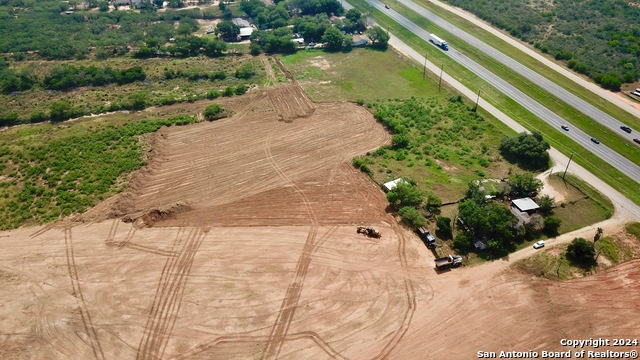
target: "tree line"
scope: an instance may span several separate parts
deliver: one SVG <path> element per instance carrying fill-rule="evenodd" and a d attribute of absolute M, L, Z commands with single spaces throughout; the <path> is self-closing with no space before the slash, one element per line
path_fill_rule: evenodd
<path fill-rule="evenodd" d="M 64 91 L 79 87 L 88 86 L 104 86 L 114 83 L 120 85 L 145 80 L 146 75 L 142 68 L 139 66 L 119 70 L 108 67 L 86 66 L 63 65 L 56 67 L 41 79 L 38 78 L 27 70 L 17 71 L 8 67 L 2 67 L 0 61 L 0 88 L 4 94 L 8 94 L 17 91 L 23 91 L 30 90 L 39 85 L 43 89 Z"/>

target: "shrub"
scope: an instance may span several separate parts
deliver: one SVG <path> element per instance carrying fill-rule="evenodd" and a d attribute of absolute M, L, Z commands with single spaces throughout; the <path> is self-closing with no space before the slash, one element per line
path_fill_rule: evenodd
<path fill-rule="evenodd" d="M 453 241 L 453 247 L 455 251 L 461 254 L 466 254 L 471 250 L 472 250 L 473 245 L 471 241 L 467 235 L 465 234 L 458 234 Z"/>
<path fill-rule="evenodd" d="M 220 96 L 220 92 L 219 92 L 216 90 L 211 90 L 207 92 L 205 96 L 207 99 L 212 100 L 217 98 Z"/>
<path fill-rule="evenodd" d="M 203 113 L 205 119 L 210 121 L 219 118 L 219 114 L 220 114 L 225 110 L 218 104 L 209 104 L 205 109 Z"/>
<path fill-rule="evenodd" d="M 242 84 L 239 85 L 238 85 L 234 91 L 235 94 L 238 95 L 242 95 L 246 93 L 248 89 L 248 88 L 246 85 Z"/>
<path fill-rule="evenodd" d="M 451 219 L 447 217 L 438 217 L 436 221 L 437 223 L 437 227 L 436 232 L 439 237 L 446 239 L 451 239 L 452 237 L 452 232 Z"/>
<path fill-rule="evenodd" d="M 406 206 L 401 208 L 398 212 L 399 215 L 406 224 L 414 228 L 418 228 L 424 226 L 426 222 L 426 220 L 424 217 L 415 207 Z"/>
<path fill-rule="evenodd" d="M 594 244 L 588 241 L 583 238 L 575 238 L 570 244 L 567 249 L 566 253 L 567 259 L 575 264 L 580 266 L 589 268 L 595 265 L 595 258 L 596 254 Z"/>
<path fill-rule="evenodd" d="M 401 208 L 406 206 L 410 206 L 414 207 L 419 206 L 422 202 L 422 193 L 418 188 L 411 184 L 405 181 L 400 181 L 392 190 L 387 193 L 387 198 L 391 206 L 395 208 Z"/>
<path fill-rule="evenodd" d="M 563 221 L 559 218 L 555 216 L 549 216 L 544 219 L 544 230 L 543 228 L 544 233 L 548 235 L 549 236 L 554 236 L 558 235 L 558 230 L 562 222 Z"/>
<path fill-rule="evenodd" d="M 373 174 L 369 167 L 368 167 L 366 162 L 367 161 L 362 158 L 354 158 L 352 161 L 352 165 L 366 174 L 370 176 L 374 175 Z"/>

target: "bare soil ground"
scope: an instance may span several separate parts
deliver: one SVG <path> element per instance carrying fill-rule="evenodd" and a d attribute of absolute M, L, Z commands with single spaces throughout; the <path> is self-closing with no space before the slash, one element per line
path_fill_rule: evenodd
<path fill-rule="evenodd" d="M 346 103 L 316 105 L 310 102 L 295 84 L 256 92 L 223 104 L 235 114 L 226 120 L 160 130 L 156 135 L 149 164 L 134 175 L 127 192 L 96 207 L 80 220 L 0 233 L 0 358 L 5 359 L 460 359 L 474 358 L 477 351 L 521 350 L 561 350 L 560 338 L 640 336 L 640 269 L 636 260 L 589 278 L 564 283 L 541 280 L 507 268 L 508 260 L 436 274 L 432 256 L 416 237 L 402 228 L 385 210 L 386 200 L 381 190 L 349 165 L 351 158 L 389 142 L 389 134 L 361 107 Z M 355 233 L 355 224 L 372 225 L 382 231 L 382 239 L 371 239 Z"/>

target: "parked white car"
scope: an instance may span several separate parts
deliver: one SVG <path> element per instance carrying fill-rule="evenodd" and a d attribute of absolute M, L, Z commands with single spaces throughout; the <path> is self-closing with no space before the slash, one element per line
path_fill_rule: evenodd
<path fill-rule="evenodd" d="M 540 240 L 536 242 L 533 246 L 533 248 L 537 249 L 541 248 L 545 246 L 545 242 L 542 240 Z"/>

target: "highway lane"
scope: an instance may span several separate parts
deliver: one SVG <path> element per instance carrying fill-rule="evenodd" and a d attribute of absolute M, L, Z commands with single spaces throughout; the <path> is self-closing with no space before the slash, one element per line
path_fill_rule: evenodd
<path fill-rule="evenodd" d="M 568 91 L 557 84 L 501 52 L 489 44 L 482 41 L 419 5 L 410 0 L 398 0 L 399 2 L 426 19 L 476 48 L 519 74 L 525 78 L 592 119 L 608 128 L 618 135 L 630 141 L 635 137 L 640 137 L 636 130 L 631 134 L 624 132 L 619 127 L 623 124 L 613 117 Z"/>
<path fill-rule="evenodd" d="M 450 47 L 446 54 L 472 71 L 477 75 L 539 117 L 558 129 L 568 122 L 554 113 L 521 91 L 466 56 Z M 571 128 L 569 132 L 562 131 L 565 135 L 578 143 L 640 184 L 640 166 L 612 150 L 604 144 L 596 144 L 591 141 L 592 134 L 587 134 L 576 128 Z M 368 0 L 369 4 L 383 12 L 399 24 L 428 42 L 428 32 L 398 13 L 392 9 L 386 9 L 383 3 L 377 0 Z M 634 131 L 635 136 L 639 136 L 636 131 Z M 634 142 L 629 145 L 634 146 Z"/>

